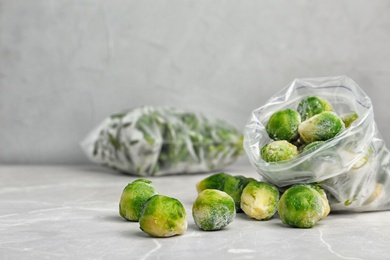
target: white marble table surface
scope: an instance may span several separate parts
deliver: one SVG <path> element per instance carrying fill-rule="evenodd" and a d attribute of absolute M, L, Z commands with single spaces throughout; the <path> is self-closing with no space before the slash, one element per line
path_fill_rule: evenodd
<path fill-rule="evenodd" d="M 97 166 L 19 166 L 1 165 L 0 170 L 0 259 L 215 259 L 377 259 L 390 259 L 390 211 L 383 212 L 331 214 L 312 229 L 297 229 L 283 225 L 277 216 L 269 221 L 261 222 L 249 219 L 242 213 L 237 215 L 233 223 L 221 231 L 205 232 L 197 229 L 191 215 L 191 206 L 196 197 L 195 184 L 208 175 L 204 174 L 151 178 L 159 193 L 179 199 L 187 209 L 188 229 L 183 235 L 170 238 L 157 239 L 148 236 L 139 229 L 138 223 L 124 221 L 118 214 L 118 204 L 123 188 L 137 177 L 125 175 Z M 248 166 L 236 165 L 225 169 L 229 173 L 257 177 L 257 173 Z"/>

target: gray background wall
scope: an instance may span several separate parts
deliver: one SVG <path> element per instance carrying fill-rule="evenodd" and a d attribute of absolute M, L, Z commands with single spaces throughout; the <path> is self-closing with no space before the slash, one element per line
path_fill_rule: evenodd
<path fill-rule="evenodd" d="M 0 0 L 0 163 L 88 163 L 78 144 L 92 128 L 110 113 L 126 108 L 144 105 L 169 105 L 204 112 L 213 117 L 220 117 L 242 129 L 253 109 L 260 106 L 272 95 L 296 78 L 338 75 L 346 74 L 356 81 L 372 99 L 377 123 L 386 142 L 390 145 L 389 114 L 390 58 L 390 1 L 305 1 L 213 1 L 77 0 Z"/>

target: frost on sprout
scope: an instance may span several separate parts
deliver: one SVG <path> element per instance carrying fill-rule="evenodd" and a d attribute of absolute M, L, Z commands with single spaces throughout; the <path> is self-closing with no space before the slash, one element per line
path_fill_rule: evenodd
<path fill-rule="evenodd" d="M 214 189 L 206 189 L 199 193 L 197 199 L 193 202 L 192 213 L 195 223 L 197 227 L 205 231 L 219 230 L 225 227 L 232 222 L 236 214 L 235 205 L 234 200 L 226 193 L 222 191 Z"/>
<path fill-rule="evenodd" d="M 280 141 L 274 141 L 270 143 L 263 146 L 260 153 L 261 153 L 261 157 L 264 161 L 269 162 L 277 162 L 291 159 L 297 156 L 298 154 L 298 150 L 296 146 L 284 140 Z"/>
<path fill-rule="evenodd" d="M 270 138 L 274 140 L 285 140 L 291 142 L 297 140 L 299 136 L 298 131 L 298 127 L 301 122 L 301 117 L 299 113 L 293 109 L 287 108 L 287 109 L 276 111 L 270 118 L 266 126 L 266 130 Z"/>
<path fill-rule="evenodd" d="M 300 135 L 300 139 L 305 143 L 310 143 L 316 141 L 325 141 L 330 139 L 334 137 L 339 133 L 345 129 L 345 125 L 339 116 L 335 113 L 326 111 L 316 115 L 305 121 L 300 124 L 298 128 L 298 131 Z"/>
<path fill-rule="evenodd" d="M 330 103 L 326 100 L 322 98 L 315 96 L 308 96 L 301 100 L 301 101 L 298 105 L 297 110 L 301 116 L 301 119 L 304 121 L 310 118 L 315 115 L 319 114 L 325 111 L 333 111 L 333 108 Z"/>

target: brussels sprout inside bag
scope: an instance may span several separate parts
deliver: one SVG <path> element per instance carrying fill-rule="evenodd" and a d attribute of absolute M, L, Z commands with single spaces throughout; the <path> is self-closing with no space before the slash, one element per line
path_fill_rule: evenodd
<path fill-rule="evenodd" d="M 263 178 L 281 188 L 296 184 L 317 183 L 326 191 L 332 210 L 367 211 L 386 210 L 390 209 L 390 154 L 377 128 L 374 118 L 373 107 L 370 99 L 354 81 L 346 76 L 333 77 L 297 79 L 267 101 L 265 105 L 253 111 L 245 127 L 244 136 L 244 149 L 252 166 L 256 169 Z M 275 162 L 266 162 L 261 157 L 261 148 L 273 141 L 267 132 L 266 127 L 269 118 L 277 111 L 289 108 L 297 108 L 300 101 L 307 96 L 317 96 L 325 99 L 332 105 L 334 112 L 340 115 L 354 115 L 353 122 L 348 121 L 348 125 L 345 129 L 329 140 L 319 142 L 315 145 L 315 149 L 305 149 L 298 155 L 292 159 Z"/>
<path fill-rule="evenodd" d="M 227 123 L 221 120 L 210 120 L 201 114 L 185 111 L 170 107 L 155 107 L 143 106 L 112 115 L 104 120 L 97 128 L 90 133 L 82 143 L 82 147 L 91 160 L 98 163 L 118 170 L 127 173 L 139 176 L 147 176 L 190 173 L 216 171 L 233 162 L 243 153 L 242 141 L 243 137 L 239 131 Z"/>

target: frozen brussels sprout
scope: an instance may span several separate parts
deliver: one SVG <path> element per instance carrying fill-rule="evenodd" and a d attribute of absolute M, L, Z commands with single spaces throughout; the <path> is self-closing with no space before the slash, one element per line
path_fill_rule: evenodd
<path fill-rule="evenodd" d="M 348 128 L 358 117 L 359 116 L 355 113 L 346 113 L 348 114 L 344 114 L 340 115 L 340 117 L 344 123 L 345 124 L 345 128 Z"/>
<path fill-rule="evenodd" d="M 308 151 L 312 151 L 310 152 L 314 151 L 320 147 L 320 145 L 324 143 L 324 141 L 315 141 L 313 142 L 308 144 L 304 146 L 303 150 L 301 151 L 303 152 Z"/>
<path fill-rule="evenodd" d="M 305 121 L 300 124 L 298 130 L 302 141 L 306 143 L 310 143 L 316 141 L 324 141 L 328 140 L 332 138 L 345 129 L 344 123 L 341 119 L 337 114 L 333 112 L 326 111 L 312 117 Z"/>
<path fill-rule="evenodd" d="M 197 226 L 201 229 L 206 231 L 219 230 L 223 228 L 232 222 L 236 214 L 235 203 L 231 196 L 224 192 L 219 190 L 213 189 L 206 189 L 199 193 L 196 199 L 193 204 L 192 211 L 193 218 Z"/>
<path fill-rule="evenodd" d="M 274 141 L 270 143 L 263 146 L 260 152 L 261 157 L 264 161 L 269 162 L 277 162 L 291 159 L 295 157 L 299 154 L 298 151 L 297 147 L 290 143 L 284 140 L 280 140 L 282 141 Z"/>
<path fill-rule="evenodd" d="M 301 117 L 302 121 L 304 121 L 308 119 L 317 114 L 319 114 L 325 111 L 333 111 L 331 104 L 327 101 L 319 97 L 315 96 L 309 96 L 300 101 L 298 105 L 297 110 L 299 113 Z"/>
<path fill-rule="evenodd" d="M 321 219 L 326 217 L 330 212 L 330 205 L 325 192 L 324 189 L 322 189 L 320 185 L 316 183 L 312 183 L 314 184 L 308 184 L 309 187 L 314 189 L 321 195 L 323 207 L 324 207 L 324 213 Z"/>
<path fill-rule="evenodd" d="M 293 227 L 304 228 L 310 228 L 317 224 L 316 223 L 327 215 L 326 212 L 328 208 L 324 206 L 325 201 L 323 196 L 314 188 L 309 185 L 297 185 L 289 188 L 284 192 L 279 201 L 278 206 L 278 213 L 283 223 L 289 225 Z"/>
<path fill-rule="evenodd" d="M 138 221 L 142 210 L 147 200 L 154 195 L 158 194 L 157 193 L 150 180 L 142 179 L 138 179 L 128 184 L 124 189 L 121 196 L 119 204 L 119 211 L 120 215 L 127 220 L 134 221 Z"/>
<path fill-rule="evenodd" d="M 213 189 L 224 190 L 224 186 L 227 179 L 234 177 L 230 175 L 222 172 L 208 176 L 196 184 L 196 188 L 198 193 L 206 189 Z"/>
<path fill-rule="evenodd" d="M 196 184 L 196 186 L 198 193 L 206 189 L 215 189 L 226 192 L 230 196 L 233 198 L 237 212 L 241 212 L 240 204 L 242 191 L 248 183 L 256 180 L 254 179 L 239 175 L 234 176 L 221 172 L 222 173 L 217 173 L 210 176 L 202 180 Z"/>
<path fill-rule="evenodd" d="M 235 176 L 232 176 L 232 178 L 228 178 L 225 183 L 223 191 L 225 192 L 232 197 L 235 203 L 235 207 L 237 212 L 241 212 L 241 210 L 242 210 L 240 206 L 241 202 L 241 198 L 243 190 L 250 182 L 255 181 L 255 179 L 251 178 L 249 178 L 239 175 Z"/>
<path fill-rule="evenodd" d="M 271 218 L 275 214 L 277 210 L 277 206 L 279 199 L 279 193 L 278 189 L 274 186 L 265 182 L 260 182 L 256 181 L 254 182 L 250 182 L 244 189 L 242 193 L 241 200 L 241 208 L 248 217 L 260 220 L 267 220 Z"/>
<path fill-rule="evenodd" d="M 184 233 L 187 229 L 187 225 L 186 212 L 184 207 L 180 201 L 174 198 L 169 197 L 162 195 L 153 195 L 146 203 L 139 219 L 140 229 L 146 233 L 153 237 L 170 237 Z"/>
<path fill-rule="evenodd" d="M 270 138 L 274 140 L 285 140 L 291 142 L 297 140 L 299 137 L 298 131 L 298 127 L 301 122 L 301 117 L 299 113 L 292 109 L 288 108 L 286 109 L 277 111 L 271 116 L 266 126 L 266 130 Z"/>

